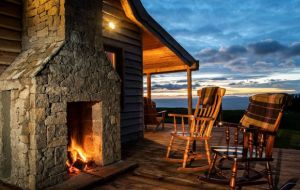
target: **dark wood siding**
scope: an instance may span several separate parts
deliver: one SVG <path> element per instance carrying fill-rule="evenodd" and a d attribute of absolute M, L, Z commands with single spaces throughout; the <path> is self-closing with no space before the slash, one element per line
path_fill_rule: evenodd
<path fill-rule="evenodd" d="M 104 44 L 110 46 L 120 48 L 122 49 L 123 69 L 123 75 L 122 79 L 123 83 L 123 94 L 121 118 L 121 135 L 122 143 L 138 140 L 143 134 L 143 74 L 142 51 L 142 34 L 140 28 L 137 26 L 126 17 L 119 0 L 103 0 L 103 30 Z M 115 22 L 116 26 L 116 30 L 109 30 L 106 26 L 109 21 Z"/>
<path fill-rule="evenodd" d="M 22 24 L 21 26 L 22 18 L 22 7 L 21 0 L 2 0 L 4 1 L 0 1 L 0 74 L 4 71 L 7 66 L 11 64 L 11 63 L 15 58 L 21 51 L 21 36 Z"/>

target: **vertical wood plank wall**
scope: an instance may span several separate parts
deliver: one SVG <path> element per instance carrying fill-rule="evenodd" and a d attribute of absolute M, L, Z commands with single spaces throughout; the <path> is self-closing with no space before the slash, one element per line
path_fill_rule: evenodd
<path fill-rule="evenodd" d="M 142 34 L 140 28 L 137 26 L 126 17 L 120 2 L 119 0 L 103 0 L 103 19 L 104 23 L 103 32 L 103 36 L 104 44 L 123 49 L 123 94 L 123 102 L 121 116 L 121 135 L 122 143 L 138 140 L 143 134 L 143 74 L 142 51 Z M 112 21 L 116 24 L 116 29 L 111 31 L 107 28 L 105 22 Z"/>
<path fill-rule="evenodd" d="M 15 58 L 21 51 L 21 47 L 22 15 L 22 7 L 21 0 L 1 0 L 0 3 L 0 74 L 3 72 L 8 65 L 10 65 Z"/>

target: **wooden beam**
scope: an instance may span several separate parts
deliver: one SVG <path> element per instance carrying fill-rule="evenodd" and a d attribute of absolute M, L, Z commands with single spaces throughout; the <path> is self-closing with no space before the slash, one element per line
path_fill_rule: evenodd
<path fill-rule="evenodd" d="M 193 114 L 192 111 L 192 73 L 190 68 L 188 68 L 187 71 L 187 86 L 188 90 L 187 88 L 188 94 L 187 92 L 188 98 L 188 114 Z"/>
<path fill-rule="evenodd" d="M 151 99 L 151 75 L 149 72 L 147 75 L 147 97 L 150 101 Z"/>
<path fill-rule="evenodd" d="M 157 60 L 156 64 L 147 64 L 144 60 L 143 63 L 144 69 L 162 68 L 171 68 L 179 66 L 184 67 L 185 67 L 185 71 L 188 66 L 184 64 L 180 63 L 178 63 L 175 61 L 171 61 L 171 60 L 167 62 L 163 61 L 164 60 L 159 60 L 159 58 L 156 58 L 154 54 L 152 57 L 155 60 Z"/>
<path fill-rule="evenodd" d="M 188 65 L 175 66 L 171 66 L 171 65 L 168 67 L 159 67 L 159 65 L 158 65 L 155 67 L 154 65 L 153 68 L 147 68 L 143 70 L 144 75 L 148 74 L 146 73 L 157 74 L 165 73 L 180 72 L 186 72 L 188 68 L 192 71 L 197 70 L 198 70 L 199 65 L 200 64 L 197 63 L 193 64 L 193 66 L 189 67 L 188 66 Z M 144 66 L 145 68 L 145 65 Z"/>

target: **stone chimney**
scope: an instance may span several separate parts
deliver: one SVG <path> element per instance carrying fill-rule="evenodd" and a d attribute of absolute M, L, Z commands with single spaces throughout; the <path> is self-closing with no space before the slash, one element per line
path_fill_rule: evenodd
<path fill-rule="evenodd" d="M 24 0 L 22 52 L 0 77 L 0 179 L 5 182 L 16 185 L 25 189 L 42 189 L 62 182 L 67 174 L 66 165 L 69 127 L 68 120 L 68 108 L 70 104 L 74 103 L 98 105 L 99 110 L 92 113 L 93 121 L 100 122 L 91 128 L 93 141 L 100 154 L 101 165 L 106 165 L 120 160 L 120 78 L 108 60 L 103 50 L 102 35 L 102 14 L 101 1 L 97 0 Z"/>
<path fill-rule="evenodd" d="M 65 41 L 65 0 L 25 0 L 23 3 L 23 11 L 24 9 L 23 18 L 23 25 L 22 46 L 22 50 L 24 51 L 34 47 L 38 47 L 42 46 L 46 44 L 52 44 L 58 42 Z"/>

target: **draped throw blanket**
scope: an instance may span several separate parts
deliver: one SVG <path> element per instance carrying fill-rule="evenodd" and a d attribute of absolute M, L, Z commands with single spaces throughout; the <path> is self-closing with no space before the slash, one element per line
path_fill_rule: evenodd
<path fill-rule="evenodd" d="M 276 122 L 280 121 L 279 115 L 283 110 L 289 103 L 290 101 L 290 97 L 288 94 L 282 93 L 278 93 L 270 94 L 272 93 L 267 93 L 265 94 L 258 94 L 251 97 L 250 98 L 250 103 L 246 112 L 240 122 L 240 125 L 244 127 L 249 127 L 253 126 L 258 127 L 271 132 L 275 132 L 277 131 Z"/>
<path fill-rule="evenodd" d="M 202 100 L 201 105 L 205 106 L 209 106 L 214 104 L 215 98 L 218 91 L 219 87 L 206 87 L 199 90 L 198 91 L 198 96 L 200 96 L 201 102 Z"/>

